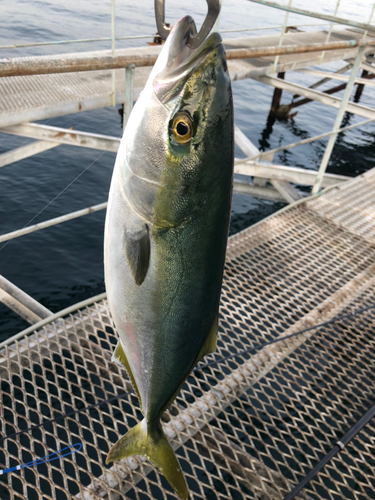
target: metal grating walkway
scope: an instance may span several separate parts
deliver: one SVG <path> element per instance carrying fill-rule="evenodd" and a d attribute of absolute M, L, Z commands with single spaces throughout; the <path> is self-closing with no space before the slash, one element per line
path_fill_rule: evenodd
<path fill-rule="evenodd" d="M 324 456 L 375 402 L 375 308 L 251 353 L 240 353 L 245 349 L 306 328 L 375 303 L 375 173 L 374 169 L 356 179 L 327 190 L 322 196 L 293 206 L 230 238 L 223 286 L 218 351 L 206 359 L 206 363 L 233 354 L 237 356 L 210 366 L 201 365 L 188 379 L 175 403 L 164 416 L 165 431 L 170 437 L 186 475 L 192 499 L 242 499 L 281 500 Z M 109 446 L 141 418 L 135 394 L 118 397 L 132 390 L 125 373 L 111 361 L 111 354 L 117 340 L 111 324 L 107 302 L 102 301 L 48 325 L 31 336 L 5 346 L 0 354 L 1 402 L 1 435 L 0 468 L 6 468 L 44 456 L 71 444 L 82 443 L 83 449 L 70 457 L 0 476 L 0 496 L 1 500 L 130 499 L 176 499 L 166 481 L 151 465 L 135 457 L 107 468 L 103 463 Z M 375 422 L 370 422 L 345 450 L 332 460 L 298 498 L 302 499 L 375 499 Z M 44 423 L 35 429 L 12 437 L 15 432 Z"/>

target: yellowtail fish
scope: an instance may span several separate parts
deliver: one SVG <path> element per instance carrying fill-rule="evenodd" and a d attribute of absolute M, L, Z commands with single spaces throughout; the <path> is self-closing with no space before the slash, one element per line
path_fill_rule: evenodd
<path fill-rule="evenodd" d="M 161 471 L 182 500 L 188 499 L 187 485 L 179 463 L 162 429 L 160 417 L 175 399 L 182 385 L 196 363 L 204 356 L 215 351 L 218 323 L 218 311 L 230 216 L 233 170 L 233 112 L 231 88 L 221 36 L 214 32 L 194 51 L 185 44 L 194 22 L 189 15 L 176 23 L 164 45 L 145 87 L 133 109 L 121 142 L 115 165 L 110 191 L 106 222 L 104 256 L 106 286 L 110 308 L 119 338 L 113 359 L 126 368 L 140 403 L 144 419 L 119 440 L 109 451 L 107 463 L 135 454 L 144 456 Z"/>

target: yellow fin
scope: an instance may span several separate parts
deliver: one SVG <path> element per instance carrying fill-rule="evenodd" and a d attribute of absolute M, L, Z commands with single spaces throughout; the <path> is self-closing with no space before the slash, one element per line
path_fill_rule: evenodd
<path fill-rule="evenodd" d="M 217 342 L 218 326 L 218 313 L 217 313 L 214 320 L 213 324 L 206 340 L 201 349 L 199 354 L 197 358 L 197 362 L 205 356 L 216 351 Z"/>
<path fill-rule="evenodd" d="M 120 340 L 119 340 L 111 359 L 125 368 L 128 374 L 131 381 L 133 387 L 138 397 L 140 405 L 140 408 L 143 414 L 142 401 L 140 395 L 134 376 L 131 369 L 125 353 L 121 344 Z"/>
<path fill-rule="evenodd" d="M 142 455 L 159 469 L 165 477 L 173 489 L 182 500 L 188 500 L 188 491 L 186 481 L 177 458 L 162 429 L 160 422 L 157 420 L 149 424 L 144 420 L 128 431 L 128 433 L 121 437 L 117 442 L 110 450 L 106 459 L 106 463 L 117 461 L 132 455 Z"/>

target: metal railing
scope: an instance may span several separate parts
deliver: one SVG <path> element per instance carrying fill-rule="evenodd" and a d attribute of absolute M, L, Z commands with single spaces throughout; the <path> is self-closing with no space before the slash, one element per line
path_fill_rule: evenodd
<path fill-rule="evenodd" d="M 362 61 L 365 47 L 375 46 L 375 40 L 366 38 L 368 31 L 375 30 L 374 26 L 370 25 L 375 9 L 375 1 L 372 8 L 369 23 L 360 23 L 337 16 L 340 0 L 337 1 L 334 17 L 292 7 L 292 0 L 289 0 L 288 5 L 281 5 L 261 0 L 249 0 L 253 2 L 286 11 L 283 25 L 258 28 L 249 28 L 233 30 L 223 30 L 222 33 L 260 31 L 266 29 L 282 28 L 278 45 L 272 47 L 248 49 L 231 49 L 227 51 L 227 59 L 245 59 L 269 56 L 275 56 L 274 71 L 277 71 L 279 55 L 294 54 L 305 52 L 322 52 L 321 61 L 326 51 L 349 48 L 359 47 L 332 130 L 328 132 L 265 152 L 260 152 L 243 160 L 236 161 L 236 165 L 246 165 L 246 163 L 272 155 L 277 152 L 308 143 L 325 137 L 329 138 L 312 191 L 315 195 L 319 191 L 338 133 L 365 125 L 375 120 L 372 109 L 370 119 L 348 127 L 340 128 L 343 115 L 348 105 L 349 97 L 355 83 L 358 71 Z M 23 44 L 11 46 L 0 46 L 0 49 L 13 47 L 15 48 L 31 46 L 89 42 L 111 40 L 112 55 L 95 56 L 95 63 L 91 57 L 81 56 L 57 59 L 45 59 L 34 62 L 15 61 L 3 62 L 0 67 L 0 76 L 15 76 L 31 74 L 45 74 L 78 71 L 88 71 L 121 68 L 125 68 L 125 75 L 124 128 L 130 113 L 133 101 L 133 86 L 135 66 L 152 66 L 158 56 L 149 54 L 134 56 L 116 55 L 115 41 L 122 40 L 154 37 L 156 35 L 140 35 L 128 37 L 116 37 L 114 27 L 115 12 L 112 0 L 111 18 L 112 22 L 112 38 L 99 38 L 76 40 L 66 40 L 55 42 L 43 42 L 35 44 Z M 283 39 L 288 22 L 288 16 L 290 12 L 318 19 L 330 23 L 326 42 L 304 45 L 283 45 Z M 14 238 L 106 208 L 106 202 L 37 224 L 20 229 L 0 236 L 0 242 L 7 242 Z M 364 37 L 360 40 L 353 40 L 338 42 L 330 42 L 333 23 L 355 27 L 364 30 Z M 108 140 L 115 144 L 118 139 L 95 136 L 95 134 L 84 134 L 92 140 L 91 147 L 103 150 L 114 150 L 108 146 Z M 115 104 L 116 91 L 112 72 L 112 104 Z M 289 178 L 298 182 L 298 172 L 291 172 Z M 46 142 L 45 146 L 41 145 L 42 150 L 52 146 Z M 318 24 L 307 24 L 303 26 L 318 26 Z M 46 137 L 47 141 L 54 141 L 52 137 Z M 60 139 L 57 143 L 67 143 Z M 75 145 L 83 145 L 76 142 Z"/>

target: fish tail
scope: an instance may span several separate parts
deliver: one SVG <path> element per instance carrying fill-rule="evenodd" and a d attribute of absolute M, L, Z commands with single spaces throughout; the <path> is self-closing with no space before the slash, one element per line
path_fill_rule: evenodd
<path fill-rule="evenodd" d="M 188 500 L 188 491 L 186 481 L 177 458 L 163 431 L 159 420 L 149 423 L 144 418 L 141 422 L 131 429 L 115 443 L 110 450 L 106 459 L 106 463 L 116 461 L 132 455 L 142 455 L 160 470 L 179 497 L 183 500 Z"/>

